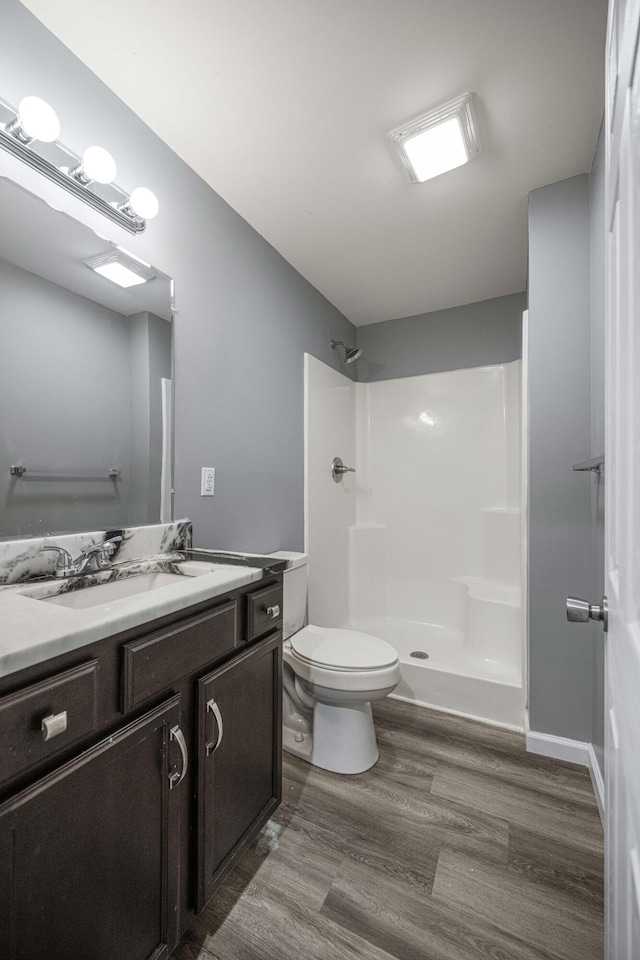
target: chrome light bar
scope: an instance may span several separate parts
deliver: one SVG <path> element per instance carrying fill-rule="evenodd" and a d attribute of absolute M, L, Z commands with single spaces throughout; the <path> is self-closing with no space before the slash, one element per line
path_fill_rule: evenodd
<path fill-rule="evenodd" d="M 131 233 L 138 234 L 146 229 L 146 219 L 134 210 L 131 203 L 132 195 L 114 183 L 102 183 L 77 174 L 83 169 L 83 158 L 56 139 L 48 142 L 25 136 L 20 124 L 19 111 L 7 102 L 0 99 L 0 147 Z M 139 187 L 137 192 L 141 191 L 154 199 L 155 207 L 147 217 L 153 216 L 157 210 L 157 202 L 151 192 Z"/>

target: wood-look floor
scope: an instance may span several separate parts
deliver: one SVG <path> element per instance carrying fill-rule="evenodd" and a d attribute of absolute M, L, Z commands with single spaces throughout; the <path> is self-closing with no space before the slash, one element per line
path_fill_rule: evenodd
<path fill-rule="evenodd" d="M 320 770 L 284 754 L 283 803 L 273 818 L 284 827 L 278 849 L 263 857 L 252 849 L 243 858 L 173 955 L 178 960 L 459 960 L 600 960 L 603 956 L 603 835 L 587 769 L 526 753 L 521 735 L 387 699 L 373 705 L 381 755 L 376 767 L 362 775 L 346 777 Z"/>

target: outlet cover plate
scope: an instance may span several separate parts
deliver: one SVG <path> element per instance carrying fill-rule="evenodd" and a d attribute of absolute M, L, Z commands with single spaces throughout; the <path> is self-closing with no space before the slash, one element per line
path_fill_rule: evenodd
<path fill-rule="evenodd" d="M 201 496 L 214 496 L 215 474 L 215 468 L 211 467 L 202 467 L 201 474 Z"/>

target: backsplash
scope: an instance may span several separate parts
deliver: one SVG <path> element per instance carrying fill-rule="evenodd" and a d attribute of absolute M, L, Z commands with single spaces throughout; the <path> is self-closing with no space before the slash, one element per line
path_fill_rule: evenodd
<path fill-rule="evenodd" d="M 0 584 L 13 584 L 37 578 L 53 577 L 57 560 L 55 552 L 41 552 L 41 547 L 46 544 L 54 544 L 63 548 L 74 558 L 87 548 L 116 536 L 123 537 L 112 559 L 118 562 L 133 560 L 138 558 L 184 550 L 192 546 L 192 522 L 185 518 L 171 523 L 34 538 L 0 542 Z"/>

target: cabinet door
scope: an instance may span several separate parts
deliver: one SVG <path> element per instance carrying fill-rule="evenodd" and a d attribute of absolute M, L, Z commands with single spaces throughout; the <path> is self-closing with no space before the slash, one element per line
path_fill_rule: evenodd
<path fill-rule="evenodd" d="M 280 631 L 248 650 L 229 664 L 214 671 L 198 682 L 198 765 L 197 912 L 201 911 L 220 882 L 278 805 L 281 797 L 282 654 L 281 635 Z"/>
<path fill-rule="evenodd" d="M 178 783 L 185 766 L 181 742 L 179 697 L 175 697 L 85 752 L 0 806 L 0 960 L 115 960 L 163 960 L 177 941 L 178 831 Z"/>

